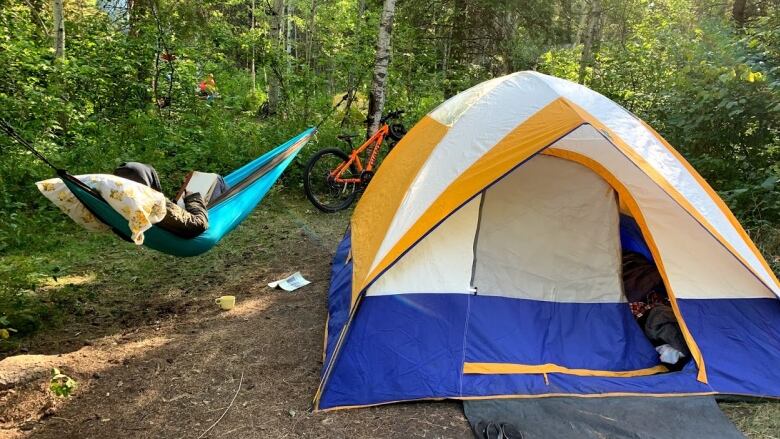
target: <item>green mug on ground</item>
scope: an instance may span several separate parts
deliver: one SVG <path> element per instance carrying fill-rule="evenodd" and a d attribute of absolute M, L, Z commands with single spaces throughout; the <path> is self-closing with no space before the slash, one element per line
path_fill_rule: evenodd
<path fill-rule="evenodd" d="M 219 305 L 223 310 L 229 310 L 235 307 L 235 296 L 227 295 L 215 299 L 215 304 Z"/>

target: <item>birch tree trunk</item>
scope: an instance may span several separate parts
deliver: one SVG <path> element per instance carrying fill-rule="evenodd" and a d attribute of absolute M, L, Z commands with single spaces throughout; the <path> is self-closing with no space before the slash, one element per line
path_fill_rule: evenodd
<path fill-rule="evenodd" d="M 251 59 L 251 75 L 252 91 L 254 95 L 256 88 L 256 49 L 254 40 L 255 38 L 254 32 L 255 28 L 255 22 L 256 0 L 252 0 L 251 9 L 251 19 L 250 26 L 252 38 Z"/>
<path fill-rule="evenodd" d="M 284 35 L 283 30 L 285 4 L 284 0 L 274 0 L 273 8 L 271 12 L 270 29 L 271 42 L 272 50 L 271 73 L 268 79 L 268 105 L 269 113 L 274 114 L 277 112 L 281 99 L 281 82 L 280 80 L 281 70 L 279 61 L 283 52 L 282 47 L 282 43 Z"/>
<path fill-rule="evenodd" d="M 134 37 L 140 37 L 143 30 L 142 22 L 147 13 L 151 8 L 151 0 L 128 0 L 128 14 L 129 34 Z"/>
<path fill-rule="evenodd" d="M 564 21 L 564 29 L 567 43 L 571 44 L 575 43 L 574 23 L 573 10 L 573 0 L 563 0 L 561 3 L 562 14 L 562 18 Z"/>
<path fill-rule="evenodd" d="M 53 28 L 54 34 L 54 38 L 55 60 L 64 57 L 65 51 L 65 29 L 63 5 L 64 0 L 53 0 L 53 14 L 54 24 Z"/>
<path fill-rule="evenodd" d="M 361 84 L 354 82 L 362 80 L 362 78 L 358 79 L 355 72 L 351 69 L 349 69 L 349 73 L 347 79 L 347 92 L 348 96 L 344 108 L 343 116 L 340 124 L 340 128 L 343 129 L 346 125 L 350 115 L 352 105 L 355 100 L 358 88 Z M 365 10 L 365 1 L 361 0 L 358 4 L 357 17 L 359 23 L 364 22 Z M 353 38 L 352 44 L 353 50 L 357 51 L 360 44 L 360 38 L 358 33 Z"/>
<path fill-rule="evenodd" d="M 592 66 L 594 58 L 593 48 L 595 41 L 600 33 L 601 9 L 601 0 L 591 0 L 590 6 L 587 17 L 587 27 L 584 34 L 583 41 L 583 49 L 580 61 L 578 80 L 580 84 L 584 83 L 585 78 L 587 71 L 587 67 Z"/>
<path fill-rule="evenodd" d="M 285 42 L 286 64 L 286 72 L 289 76 L 291 69 L 292 45 L 293 41 L 293 25 L 292 18 L 294 11 L 294 6 L 288 2 L 288 3 L 285 9 L 286 13 L 285 14 L 286 18 L 285 29 Z"/>
<path fill-rule="evenodd" d="M 306 44 L 305 61 L 307 66 L 313 69 L 312 55 L 313 57 L 313 48 L 314 42 L 316 35 L 316 22 L 317 0 L 312 0 L 311 4 L 308 28 L 306 32 Z"/>
<path fill-rule="evenodd" d="M 367 136 L 371 136 L 378 130 L 380 121 L 384 107 L 388 67 L 390 59 L 391 41 L 392 28 L 394 16 L 396 0 L 384 0 L 384 4 L 379 27 L 376 55 L 373 74 L 372 85 L 369 97 L 369 108 L 367 132 Z"/>
<path fill-rule="evenodd" d="M 453 14 L 450 20 L 449 32 L 447 42 L 447 54 L 446 66 L 443 89 L 444 98 L 447 99 L 455 95 L 458 91 L 458 75 L 463 71 L 460 67 L 464 64 L 466 48 L 467 25 L 466 25 L 468 14 L 468 2 L 465 0 L 454 0 Z"/>

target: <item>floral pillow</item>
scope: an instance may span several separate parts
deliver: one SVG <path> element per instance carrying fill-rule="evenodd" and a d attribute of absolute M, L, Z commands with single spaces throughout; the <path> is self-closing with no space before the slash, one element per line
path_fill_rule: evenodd
<path fill-rule="evenodd" d="M 166 200 L 163 194 L 139 183 L 109 174 L 88 174 L 75 177 L 97 191 L 110 206 L 127 220 L 132 240 L 138 245 L 143 244 L 145 231 L 165 217 L 166 211 Z M 91 231 L 101 231 L 110 229 L 98 219 L 74 196 L 60 178 L 54 178 L 35 183 L 40 192 L 78 224 Z"/>

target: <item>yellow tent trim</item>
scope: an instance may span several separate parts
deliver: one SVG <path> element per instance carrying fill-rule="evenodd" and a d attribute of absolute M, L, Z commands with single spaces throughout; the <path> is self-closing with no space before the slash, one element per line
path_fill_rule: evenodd
<path fill-rule="evenodd" d="M 753 268 L 711 224 L 696 208 L 651 165 L 631 147 L 627 144 L 615 133 L 586 111 L 571 102 L 567 101 L 575 109 L 580 113 L 584 121 L 603 133 L 607 134 L 608 140 L 614 145 L 637 166 L 644 172 L 670 196 L 692 216 L 714 237 L 746 268 L 763 284 L 772 292 L 772 289 Z M 667 146 L 670 152 L 676 153 L 673 147 Z M 749 237 L 745 243 L 752 243 Z M 713 200 L 717 203 L 718 196 Z M 764 260 L 760 256 L 759 260 Z"/>
<path fill-rule="evenodd" d="M 354 258 L 353 273 L 353 285 L 360 283 L 355 281 L 364 279 L 398 208 L 407 190 L 435 147 L 445 135 L 449 128 L 426 115 L 419 123 L 415 125 L 393 149 L 379 168 L 372 184 L 368 186 L 352 217 L 352 254 L 358 256 Z M 357 292 L 353 289 L 352 305 L 354 305 Z M 381 178 L 385 173 L 391 178 Z"/>
<path fill-rule="evenodd" d="M 490 363 L 466 362 L 464 365 L 464 374 L 549 374 L 554 373 L 589 377 L 632 377 L 645 376 L 668 372 L 668 369 L 664 365 L 659 365 L 649 368 L 625 371 L 613 371 L 569 368 L 555 364 L 550 363 L 538 365 L 531 365 L 511 363 Z"/>
<path fill-rule="evenodd" d="M 353 304 L 358 294 L 372 281 L 441 221 L 481 191 L 546 146 L 555 142 L 582 124 L 582 119 L 563 98 L 559 98 L 549 104 L 515 128 L 452 182 L 398 241 L 367 276 L 357 272 L 353 280 Z M 375 253 L 361 253 L 360 258 L 373 259 Z M 379 229 L 371 232 L 380 236 L 384 235 Z M 382 203 L 364 203 L 373 206 Z"/>
<path fill-rule="evenodd" d="M 485 187 L 501 176 L 505 172 L 520 163 L 538 149 L 551 143 L 566 134 L 565 128 L 561 134 L 561 126 L 576 128 L 579 124 L 586 123 L 607 134 L 611 142 L 691 215 L 761 282 L 771 290 L 771 288 L 753 268 L 734 248 L 671 184 L 619 137 L 589 113 L 565 98 L 558 98 L 512 131 L 450 185 L 384 257 L 371 272 L 367 273 L 368 267 L 373 261 L 384 236 L 377 227 L 368 226 L 374 233 L 357 233 L 353 235 L 357 241 L 372 242 L 358 253 L 362 257 L 355 259 L 356 267 L 353 276 L 353 303 L 358 294 L 398 258 L 444 218 Z M 716 204 L 719 204 L 746 243 L 776 282 L 775 276 L 748 236 L 720 199 L 705 182 L 703 185 Z M 391 203 L 386 196 L 383 203 L 371 203 L 386 206 L 382 211 L 395 210 L 407 188 L 396 179 L 399 184 L 394 186 L 398 203 Z M 704 181 L 667 142 L 662 141 L 669 151 L 680 159 L 698 180 Z M 375 221 L 382 224 L 381 232 L 386 232 L 393 217 L 389 214 L 383 218 L 379 217 Z M 354 230 L 359 230 L 360 219 L 370 216 L 356 213 L 353 223 Z M 472 186 L 463 182 L 485 184 L 481 187 Z M 407 185 L 417 173 L 418 169 L 408 179 Z M 497 156 L 511 151 L 512 156 Z M 518 160 L 507 167 L 506 162 Z M 428 155 L 435 145 L 429 145 Z M 491 159 L 502 163 L 491 164 Z M 520 152 L 530 152 L 526 157 Z M 498 169 L 506 169 L 501 172 L 494 172 Z M 428 117 L 433 124 L 439 124 Z"/>
<path fill-rule="evenodd" d="M 324 362 L 326 358 L 327 346 L 328 334 L 328 330 L 330 315 L 327 315 L 326 318 L 324 327 L 323 342 L 322 362 L 324 363 Z"/>
<path fill-rule="evenodd" d="M 543 154 L 573 161 L 589 168 L 610 184 L 618 193 L 621 202 L 625 204 L 641 229 L 643 236 L 657 264 L 671 303 L 673 311 L 683 333 L 684 337 L 699 370 L 697 378 L 700 382 L 707 383 L 706 368 L 702 354 L 685 321 L 679 309 L 676 298 L 666 273 L 660 253 L 640 208 L 628 189 L 610 172 L 602 165 L 589 157 L 571 151 L 553 148 L 548 148 Z"/>
<path fill-rule="evenodd" d="M 324 409 L 319 409 L 316 405 L 314 411 L 322 413 L 361 408 L 365 408 L 407 402 L 435 401 L 452 400 L 477 400 L 500 399 L 532 399 L 558 397 L 593 398 L 616 397 L 647 397 L 662 398 L 679 397 L 700 396 L 717 395 L 717 392 L 713 391 L 709 392 L 675 393 L 664 394 L 660 393 L 618 392 L 591 394 L 557 393 L 533 394 L 508 394 L 477 396 L 426 397 L 420 398 L 414 398 L 376 403 L 359 405 L 341 406 Z"/>
<path fill-rule="evenodd" d="M 640 120 L 644 127 L 654 135 L 658 141 L 662 143 L 678 160 L 688 171 L 700 185 L 708 194 L 741 237 L 769 275 L 779 289 L 780 287 L 780 282 L 766 260 L 756 246 L 743 227 L 722 199 L 703 177 L 693 168 L 688 161 L 657 132 L 643 121 Z"/>

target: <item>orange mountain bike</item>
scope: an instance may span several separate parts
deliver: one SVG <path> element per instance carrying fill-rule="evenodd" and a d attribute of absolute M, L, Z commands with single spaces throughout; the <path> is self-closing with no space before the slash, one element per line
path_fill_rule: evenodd
<path fill-rule="evenodd" d="M 353 203 L 359 192 L 365 189 L 369 183 L 377 166 L 377 159 L 383 142 L 386 138 L 391 146 L 403 137 L 406 132 L 404 126 L 399 123 L 388 124 L 388 121 L 399 118 L 403 112 L 399 110 L 385 115 L 381 120 L 379 130 L 355 150 L 352 144 L 352 139 L 358 135 L 341 135 L 336 138 L 347 143 L 351 150 L 349 154 L 338 148 L 327 148 L 319 151 L 310 158 L 306 166 L 304 176 L 304 189 L 307 197 L 318 210 L 328 213 L 333 213 L 348 207 Z M 361 155 L 365 152 L 367 156 L 367 161 L 361 161 Z"/>

